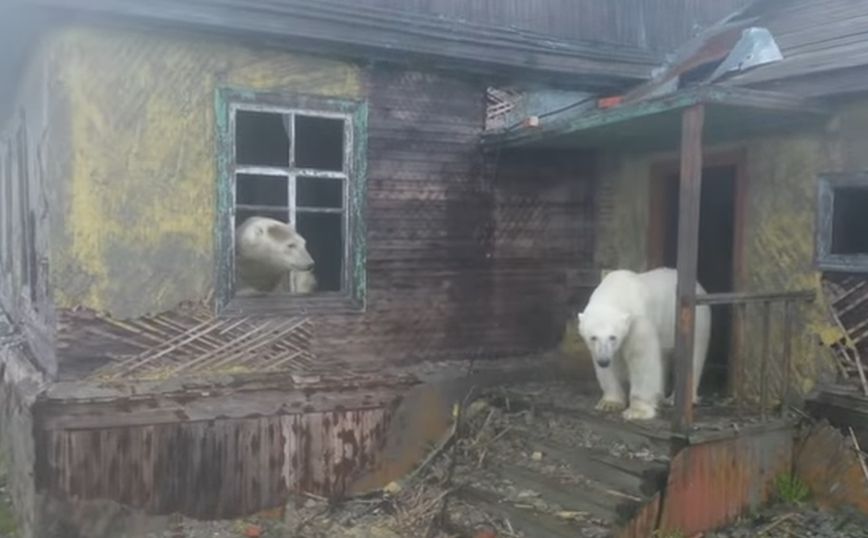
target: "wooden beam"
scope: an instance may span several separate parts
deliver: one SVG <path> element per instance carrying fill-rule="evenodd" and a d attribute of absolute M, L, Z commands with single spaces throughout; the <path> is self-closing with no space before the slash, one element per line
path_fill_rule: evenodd
<path fill-rule="evenodd" d="M 782 93 L 731 87 L 713 85 L 689 88 L 658 97 L 626 103 L 607 109 L 576 107 L 546 118 L 538 128 L 485 132 L 481 138 L 483 146 L 489 149 L 498 147 L 541 146 L 554 141 L 562 145 L 569 139 L 578 147 L 623 147 L 627 129 L 646 124 L 651 117 L 657 117 L 652 125 L 652 138 L 659 137 L 664 120 L 674 114 L 682 114 L 688 108 L 704 104 L 730 114 L 764 114 L 770 119 L 791 121 L 795 119 L 804 120 L 825 118 L 831 115 L 831 108 L 817 100 L 801 98 Z M 641 143 L 639 147 L 654 146 L 647 133 L 631 137 Z M 774 132 L 780 125 L 764 125 L 763 129 Z"/>
<path fill-rule="evenodd" d="M 699 224 L 702 171 L 702 134 L 705 114 L 704 105 L 698 104 L 684 110 L 682 117 L 682 127 L 678 243 L 677 266 L 678 277 L 677 286 L 677 317 L 675 359 L 676 376 L 675 393 L 676 412 L 673 425 L 676 432 L 686 432 L 693 423 L 693 404 L 692 399 L 694 374 L 692 361 L 694 341 Z"/>

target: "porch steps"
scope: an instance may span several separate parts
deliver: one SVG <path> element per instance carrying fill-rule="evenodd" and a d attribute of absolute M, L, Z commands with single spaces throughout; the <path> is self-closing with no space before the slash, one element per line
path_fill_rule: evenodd
<path fill-rule="evenodd" d="M 542 400 L 501 390 L 483 397 L 490 407 L 507 416 L 520 417 L 489 451 L 484 468 L 468 470 L 469 484 L 459 491 L 460 498 L 475 510 L 485 513 L 484 519 L 510 528 L 528 538 L 609 537 L 626 526 L 633 518 L 663 487 L 668 474 L 668 437 L 659 431 L 623 422 L 617 414 L 605 414 L 583 409 L 553 406 Z"/>

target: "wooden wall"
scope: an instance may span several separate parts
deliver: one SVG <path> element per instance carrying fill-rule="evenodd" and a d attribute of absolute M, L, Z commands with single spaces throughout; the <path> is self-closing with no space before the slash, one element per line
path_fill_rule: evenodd
<path fill-rule="evenodd" d="M 665 52 L 672 51 L 689 37 L 696 26 L 706 26 L 747 4 L 750 0 L 338 0 L 348 4 L 381 7 L 433 14 L 462 19 L 481 24 L 516 27 L 565 39 L 596 41 L 640 47 Z"/>
<path fill-rule="evenodd" d="M 323 496 L 340 497 L 357 472 L 368 467 L 377 454 L 387 422 L 387 409 L 373 408 L 347 411 L 204 421 L 79 430 L 46 430 L 39 439 L 38 487 L 61 497 L 85 500 L 112 500 L 154 514 L 182 513 L 188 516 L 206 518 L 229 518 L 243 516 L 284 505 L 290 492 L 304 492 Z"/>
<path fill-rule="evenodd" d="M 84 376 L 107 359 L 113 345 L 97 322 L 94 331 L 94 318 L 74 313 L 77 309 L 129 320 L 174 309 L 180 302 L 204 300 L 213 288 L 216 152 L 212 94 L 218 85 L 366 99 L 368 103 L 367 295 L 365 312 L 312 313 L 312 348 L 320 364 L 349 365 L 358 370 L 423 360 L 520 355 L 556 346 L 568 311 L 581 301 L 593 264 L 594 221 L 592 160 L 587 155 L 571 153 L 482 155 L 477 141 L 484 124 L 486 81 L 434 73 L 358 65 L 193 35 L 147 33 L 129 28 L 96 26 L 66 28 L 50 40 L 62 60 L 62 83 L 54 90 L 68 102 L 73 160 L 69 175 L 58 181 L 52 223 L 52 292 L 59 310 L 60 347 L 65 378 Z"/>
<path fill-rule="evenodd" d="M 427 73 L 379 68 L 369 72 L 368 275 L 368 306 L 366 314 L 324 318 L 316 330 L 316 351 L 324 356 L 352 356 L 357 363 L 377 364 L 429 359 L 503 356 L 528 353 L 556 345 L 571 298 L 577 301 L 583 285 L 590 285 L 580 270 L 591 268 L 593 243 L 592 171 L 587 156 L 558 154 L 481 155 L 477 143 L 484 116 L 483 83 Z"/>

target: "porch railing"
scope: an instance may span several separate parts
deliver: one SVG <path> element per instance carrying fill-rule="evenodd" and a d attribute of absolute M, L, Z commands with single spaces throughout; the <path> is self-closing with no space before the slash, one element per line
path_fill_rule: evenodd
<path fill-rule="evenodd" d="M 782 341 L 779 350 L 781 355 L 783 374 L 781 397 L 781 416 L 785 413 L 790 400 L 791 388 L 792 352 L 794 317 L 799 312 L 793 312 L 799 305 L 812 302 L 815 298 L 815 293 L 812 289 L 767 293 L 721 293 L 701 295 L 696 296 L 696 305 L 723 306 L 735 306 L 733 322 L 740 323 L 740 349 L 733 350 L 737 353 L 745 353 L 756 348 L 746 345 L 748 308 L 758 308 L 760 312 L 762 338 L 759 357 L 760 379 L 759 385 L 760 393 L 760 414 L 763 421 L 768 420 L 769 396 L 769 364 L 771 352 L 772 320 L 775 305 L 781 305 L 783 320 Z M 747 365 L 743 361 L 740 366 L 743 371 Z M 740 387 L 730 387 L 736 391 Z"/>

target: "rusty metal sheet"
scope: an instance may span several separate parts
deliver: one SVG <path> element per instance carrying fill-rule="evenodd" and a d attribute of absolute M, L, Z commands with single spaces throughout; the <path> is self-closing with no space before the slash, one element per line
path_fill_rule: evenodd
<path fill-rule="evenodd" d="M 747 434 L 735 438 L 686 447 L 673 458 L 663 503 L 660 528 L 665 531 L 680 532 L 688 536 L 718 528 L 734 520 L 747 511 L 758 507 L 770 499 L 774 478 L 791 469 L 793 442 L 793 427 L 787 427 Z"/>
<path fill-rule="evenodd" d="M 634 517 L 627 525 L 618 531 L 617 538 L 647 538 L 653 536 L 655 531 L 660 513 L 661 503 L 661 494 L 657 493 L 651 499 Z"/>

